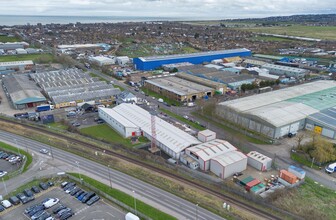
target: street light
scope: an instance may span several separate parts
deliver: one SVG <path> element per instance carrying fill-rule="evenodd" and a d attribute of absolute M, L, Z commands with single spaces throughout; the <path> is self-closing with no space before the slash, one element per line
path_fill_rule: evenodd
<path fill-rule="evenodd" d="M 76 161 L 75 162 L 77 165 L 79 177 L 81 184 L 82 182 L 82 180 L 80 172 L 79 163 L 80 162 Z"/>
<path fill-rule="evenodd" d="M 109 176 L 110 186 L 112 189 L 112 184 L 110 170 L 110 165 L 106 166 L 108 167 L 108 172 Z"/>
<path fill-rule="evenodd" d="M 54 158 L 54 154 L 53 156 L 52 148 L 50 144 L 51 141 L 49 137 L 48 141 L 49 139 L 49 143 L 50 153 L 53 160 Z"/>
<path fill-rule="evenodd" d="M 135 213 L 137 216 L 136 203 L 136 195 L 134 190 L 132 191 L 134 195 L 133 194 L 134 198 L 134 205 Z"/>
<path fill-rule="evenodd" d="M 2 179 L 4 186 L 6 194 L 7 196 L 8 193 L 6 185 L 4 181 L 4 180 L 3 176 Z"/>
<path fill-rule="evenodd" d="M 196 218 L 194 219 L 198 220 L 198 207 L 199 205 L 197 203 L 195 209 L 196 207 L 196 214 L 195 212 Z"/>
<path fill-rule="evenodd" d="M 20 154 L 20 150 L 18 146 L 17 139 L 14 139 L 15 143 L 16 143 L 16 147 L 18 150 L 18 155 L 22 155 Z"/>

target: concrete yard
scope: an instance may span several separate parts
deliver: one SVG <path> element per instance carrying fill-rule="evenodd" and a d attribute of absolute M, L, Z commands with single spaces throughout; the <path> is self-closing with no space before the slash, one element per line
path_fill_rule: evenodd
<path fill-rule="evenodd" d="M 95 219 L 106 220 L 120 220 L 124 219 L 125 212 L 108 204 L 108 202 L 101 198 L 100 200 L 91 206 L 86 205 L 79 201 L 71 195 L 67 194 L 59 187 L 54 187 L 35 195 L 35 200 L 26 204 L 22 204 L 15 206 L 8 210 L 0 214 L 0 219 L 8 219 L 23 220 L 30 219 L 24 213 L 25 209 L 42 201 L 46 198 L 60 198 L 60 203 L 46 210 L 50 213 L 55 217 L 55 216 L 52 212 L 53 209 L 59 206 L 59 204 L 65 205 L 67 207 L 71 208 L 75 215 L 70 218 L 76 220 L 91 220 Z"/>

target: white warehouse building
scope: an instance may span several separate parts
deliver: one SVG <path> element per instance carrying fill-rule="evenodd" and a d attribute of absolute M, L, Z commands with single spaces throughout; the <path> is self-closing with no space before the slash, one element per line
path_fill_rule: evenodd
<path fill-rule="evenodd" d="M 124 137 L 128 137 L 133 136 L 137 131 L 141 132 L 144 136 L 150 140 L 152 139 L 151 134 L 152 134 L 151 123 L 151 115 L 149 112 L 134 104 L 123 103 L 111 109 L 105 108 L 99 108 L 99 116 L 107 122 L 111 127 L 117 131 Z M 181 152 L 187 148 L 202 143 L 194 137 L 174 126 L 160 118 L 156 116 L 155 122 L 157 146 L 163 151 L 173 158 L 175 159 L 179 159 Z"/>
<path fill-rule="evenodd" d="M 245 170 L 247 166 L 247 159 L 246 155 L 238 151 L 231 151 L 221 155 L 215 157 L 210 160 L 210 171 L 221 178 L 224 179 L 233 175 L 238 172 L 241 172 Z"/>
<path fill-rule="evenodd" d="M 255 168 L 260 171 L 266 171 L 271 169 L 272 165 L 272 159 L 262 154 L 255 151 L 252 151 L 247 154 L 248 159 L 247 164 Z"/>
<path fill-rule="evenodd" d="M 222 155 L 228 152 L 237 150 L 235 147 L 225 140 L 215 139 L 215 140 L 197 145 L 186 149 L 186 154 L 190 156 L 198 162 L 201 170 L 206 171 L 210 169 L 210 160 L 215 157 Z"/>
<path fill-rule="evenodd" d="M 100 66 L 111 65 L 115 64 L 116 60 L 116 58 L 114 57 L 111 58 L 103 56 L 98 56 L 94 57 L 90 57 L 89 59 L 90 61 L 91 62 L 95 63 Z"/>

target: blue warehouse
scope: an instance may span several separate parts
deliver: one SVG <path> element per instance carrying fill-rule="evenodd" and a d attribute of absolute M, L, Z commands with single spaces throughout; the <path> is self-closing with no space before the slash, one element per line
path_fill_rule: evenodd
<path fill-rule="evenodd" d="M 187 54 L 170 55 L 164 56 L 142 57 L 134 58 L 133 61 L 135 69 L 140 70 L 153 70 L 163 65 L 168 64 L 187 62 L 194 64 L 201 64 L 204 62 L 211 62 L 212 60 L 238 56 L 241 57 L 247 56 L 251 56 L 251 51 L 245 48 L 237 49 L 215 51 L 204 52 Z"/>

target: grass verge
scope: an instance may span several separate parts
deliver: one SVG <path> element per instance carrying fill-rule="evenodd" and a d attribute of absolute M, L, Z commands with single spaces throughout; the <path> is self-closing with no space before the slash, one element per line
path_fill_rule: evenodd
<path fill-rule="evenodd" d="M 85 128 L 80 129 L 80 133 L 87 135 L 95 139 L 101 140 L 102 141 L 106 141 L 113 144 L 121 144 L 128 147 L 133 147 L 138 145 L 139 144 L 147 142 L 147 141 L 143 139 L 139 139 L 139 143 L 137 144 L 132 144 L 130 139 L 126 138 L 123 137 L 110 127 L 106 124 L 99 124 L 101 125 L 97 125 Z M 146 142 L 141 142 L 144 141 Z"/>
<path fill-rule="evenodd" d="M 168 104 L 177 106 L 181 106 L 181 103 L 175 100 L 170 99 L 167 97 L 159 94 L 146 88 L 143 88 L 142 91 L 146 94 L 148 94 L 148 96 L 155 97 L 157 99 L 161 98 L 165 102 Z"/>
<path fill-rule="evenodd" d="M 134 197 L 116 189 L 109 187 L 109 186 L 102 183 L 84 175 L 81 175 L 82 178 L 84 182 L 89 184 L 94 187 L 104 192 L 110 196 L 129 206 L 129 207 L 133 207 L 134 205 Z M 177 219 L 165 213 L 139 200 L 138 199 L 136 203 L 137 207 L 137 211 L 138 211 L 149 217 L 153 219 L 162 220 L 170 220 Z M 78 174 L 74 173 L 68 173 L 68 174 L 77 178 Z"/>
<path fill-rule="evenodd" d="M 24 151 L 21 149 L 18 151 L 18 148 L 12 146 L 2 142 L 0 142 L 0 149 L 3 149 L 5 151 L 9 151 L 14 153 L 19 152 L 20 154 L 25 155 L 26 159 L 27 158 L 22 172 L 28 171 L 27 170 L 28 168 L 32 162 L 32 157 L 28 152 Z M 5 179 L 9 177 L 7 176 L 6 176 Z"/>
<path fill-rule="evenodd" d="M 317 170 L 320 170 L 320 167 L 314 164 L 312 164 L 312 162 L 308 160 L 304 157 L 304 155 L 292 152 L 291 153 L 291 159 L 299 163 L 308 167 L 310 167 Z"/>
<path fill-rule="evenodd" d="M 170 110 L 168 110 L 161 108 L 160 111 L 161 111 L 172 117 L 173 117 L 186 124 L 190 125 L 192 127 L 201 131 L 207 129 L 203 127 L 197 123 L 189 121 L 189 120 L 184 118 L 181 116 L 169 111 Z"/>
<path fill-rule="evenodd" d="M 99 78 L 100 81 L 104 81 L 108 83 L 109 81 L 102 77 L 94 73 L 90 72 L 89 74 L 92 78 L 93 77 Z"/>
<path fill-rule="evenodd" d="M 119 90 L 122 91 L 126 90 L 122 87 L 115 84 L 113 84 L 113 87 L 121 89 Z"/>
<path fill-rule="evenodd" d="M 49 123 L 48 126 L 52 128 L 60 129 L 61 130 L 66 130 L 68 127 L 67 126 L 63 124 L 58 122 L 53 122 L 55 123 Z"/>
<path fill-rule="evenodd" d="M 27 54 L 23 55 L 18 55 L 0 56 L 0 62 L 4 62 L 19 61 L 33 60 L 34 62 L 41 63 L 46 63 L 53 62 L 54 60 L 53 56 L 50 54 Z"/>

